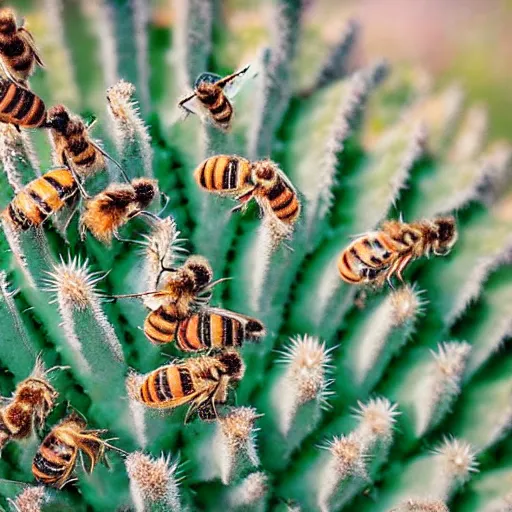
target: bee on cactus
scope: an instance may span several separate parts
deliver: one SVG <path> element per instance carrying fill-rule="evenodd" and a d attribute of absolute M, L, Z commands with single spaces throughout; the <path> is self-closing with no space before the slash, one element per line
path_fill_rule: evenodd
<path fill-rule="evenodd" d="M 0 11 L 0 65 L 5 76 L 18 85 L 26 88 L 26 81 L 34 71 L 36 66 L 44 67 L 32 35 L 24 26 L 18 26 L 16 20 L 16 13 L 10 8 L 2 8 Z"/>
<path fill-rule="evenodd" d="M 72 476 L 79 452 L 87 456 L 89 460 L 89 467 L 85 469 L 90 474 L 98 462 L 104 461 L 106 448 L 127 455 L 125 451 L 111 445 L 99 436 L 106 430 L 86 430 L 87 422 L 74 411 L 61 422 L 52 429 L 42 442 L 33 460 L 32 467 L 32 473 L 38 482 L 60 489 L 73 480 Z"/>
<path fill-rule="evenodd" d="M 50 383 L 47 375 L 54 369 L 45 370 L 42 359 L 38 357 L 33 370 L 30 376 L 18 384 L 12 397 L 5 406 L 0 409 L 0 450 L 11 440 L 25 439 L 31 436 L 35 428 L 42 429 L 46 419 L 54 407 L 58 393 Z"/>
<path fill-rule="evenodd" d="M 88 178 L 100 171 L 106 169 L 106 159 L 112 161 L 120 170 L 126 182 L 130 182 L 120 164 L 115 160 L 96 143 L 92 139 L 89 133 L 94 123 L 87 125 L 77 116 L 71 115 L 64 105 L 58 105 L 51 108 L 48 112 L 48 118 L 47 125 L 50 129 L 50 136 L 54 149 L 58 165 L 67 166 L 77 178 L 84 179 Z M 84 197 L 87 194 L 83 190 Z"/>
<path fill-rule="evenodd" d="M 252 162 L 244 158 L 236 156 L 218 155 L 207 159 L 200 164 L 194 172 L 195 179 L 199 186 L 209 192 L 221 195 L 234 196 L 240 204 L 231 211 L 236 211 L 243 208 L 253 198 L 257 201 L 264 214 L 278 220 L 286 226 L 291 227 L 300 216 L 301 206 L 296 189 L 287 177 L 274 162 L 267 160 Z"/>
<path fill-rule="evenodd" d="M 145 178 L 136 178 L 129 184 L 111 184 L 104 190 L 92 198 L 86 201 L 80 220 L 80 227 L 82 239 L 86 236 L 84 232 L 89 231 L 95 238 L 104 243 L 110 244 L 113 238 L 119 239 L 117 231 L 131 219 L 142 214 L 153 216 L 148 212 L 144 211 L 153 200 L 158 191 L 158 185 L 156 180 Z"/>
<path fill-rule="evenodd" d="M 47 111 L 44 103 L 42 99 L 31 91 L 18 84 L 6 79 L 0 79 L 0 122 L 14 125 L 19 130 L 21 128 L 45 128 L 47 120 Z"/>
<path fill-rule="evenodd" d="M 51 216 L 66 206 L 74 203 L 78 190 L 77 183 L 70 171 L 64 168 L 50 170 L 42 176 L 29 183 L 19 191 L 1 215 L 5 219 L 17 229 L 24 231 L 42 224 Z"/>
<path fill-rule="evenodd" d="M 240 346 L 247 339 L 253 340 L 261 337 L 266 333 L 263 324 L 256 319 L 227 310 L 208 306 L 211 289 L 225 279 L 212 281 L 213 271 L 208 261 L 200 256 L 190 256 L 180 269 L 169 269 L 170 273 L 161 290 L 139 294 L 119 295 L 113 297 L 120 298 L 150 296 L 151 300 L 145 302 L 152 310 L 146 318 L 144 324 L 144 333 L 151 343 L 160 345 L 174 342 L 181 351 L 194 352 Z"/>
<path fill-rule="evenodd" d="M 382 285 L 386 279 L 392 287 L 391 278 L 396 274 L 399 280 L 403 282 L 402 272 L 412 260 L 429 255 L 431 251 L 436 255 L 448 255 L 457 240 L 457 232 L 454 217 L 443 217 L 432 220 L 425 220 L 409 223 L 393 220 L 384 222 L 380 230 L 364 234 L 355 239 L 341 254 L 338 261 L 338 267 L 341 278 L 346 282 L 352 284 L 365 284 L 372 283 L 378 286 Z"/>
<path fill-rule="evenodd" d="M 229 385 L 232 381 L 238 381 L 242 379 L 244 372 L 244 364 L 239 354 L 233 350 L 227 350 L 214 356 L 202 356 L 160 367 L 143 377 L 132 374 L 128 381 L 128 387 L 131 397 L 150 408 L 163 409 L 172 409 L 186 404 L 190 404 L 185 420 L 185 424 L 194 412 L 198 412 L 201 419 L 213 419 L 217 417 L 216 404 L 226 402 Z"/>
<path fill-rule="evenodd" d="M 249 76 L 248 72 L 251 66 L 247 66 L 242 69 L 230 75 L 225 77 L 209 72 L 201 73 L 197 78 L 194 84 L 194 89 L 193 93 L 182 99 L 178 104 L 187 114 L 194 113 L 207 120 L 223 131 L 228 131 L 231 127 L 234 110 L 231 101 L 239 91 L 241 86 Z"/>

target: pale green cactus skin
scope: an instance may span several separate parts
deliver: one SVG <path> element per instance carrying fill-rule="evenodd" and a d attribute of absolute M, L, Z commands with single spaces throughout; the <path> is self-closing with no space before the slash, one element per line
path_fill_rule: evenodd
<path fill-rule="evenodd" d="M 29 485 L 0 482 L 1 504 L 5 510 L 192 511 L 431 511 L 484 512 L 512 510 L 512 361 L 506 341 L 512 333 L 512 239 L 511 148 L 504 142 L 489 144 L 486 138 L 487 117 L 482 106 L 466 106 L 460 88 L 433 89 L 413 70 L 389 70 L 383 60 L 351 73 L 350 57 L 358 36 L 358 24 L 349 22 L 336 47 L 330 48 L 304 0 L 231 1 L 224 6 L 213 0 L 173 1 L 111 0 L 19 0 L 14 6 L 27 20 L 47 65 L 31 79 L 31 86 L 49 106 L 60 102 L 85 118 L 99 118 L 93 133 L 131 176 L 155 177 L 169 199 L 164 215 L 172 215 L 189 251 L 210 259 L 216 278 L 233 277 L 216 289 L 211 303 L 262 319 L 268 330 L 264 340 L 241 348 L 247 371 L 217 422 L 183 424 L 186 407 L 165 415 L 149 413 L 129 400 L 124 381 L 130 368 L 144 374 L 183 354 L 173 347 L 152 347 L 140 329 L 147 311 L 139 301 L 100 302 L 94 289 L 111 295 L 150 289 L 141 279 L 144 257 L 139 247 L 116 242 L 106 249 L 89 236 L 81 242 L 76 219 L 69 227 L 66 244 L 53 221 L 46 223 L 43 232 L 1 237 L 0 356 L 0 391 L 6 398 L 32 370 L 38 352 L 48 366 L 69 366 L 51 374 L 60 399 L 43 432 L 27 442 L 11 442 L 0 455 L 0 478 Z M 450 256 L 425 258 L 410 265 L 404 276 L 413 287 L 372 290 L 365 297 L 339 279 L 335 260 L 352 235 L 376 229 L 382 220 L 402 216 L 408 221 L 452 213 L 456 215 L 460 238 Z M 252 159 L 271 157 L 298 189 L 304 210 L 292 236 L 275 250 L 254 205 L 244 214 L 230 215 L 231 201 L 206 194 L 194 183 L 193 170 L 204 158 L 217 154 L 236 154 Z M 77 465 L 77 481 L 60 491 L 36 488 L 29 466 L 41 437 L 64 416 L 68 405 L 86 416 L 92 428 L 108 429 L 113 444 L 131 453 L 127 460 L 117 453 L 109 453 L 110 469 L 99 464 L 90 477 Z M 236 97 L 234 129 L 226 135 L 192 115 L 181 121 L 175 107 L 201 71 L 227 74 L 250 61 L 260 72 Z M 0 207 L 5 208 L 17 188 L 53 166 L 47 134 L 32 131 L 13 147 L 1 133 Z M 135 85 L 140 110 L 122 126 L 108 111 L 105 91 L 121 78 Z M 87 270 L 93 282 L 82 311 L 62 295 L 62 281 L 54 275 L 66 269 L 74 275 Z M 137 219 L 121 231 L 124 238 L 141 238 L 149 229 Z M 113 166 L 89 185 L 98 190 L 117 175 Z M 257 14 L 271 19 L 247 24 Z"/>

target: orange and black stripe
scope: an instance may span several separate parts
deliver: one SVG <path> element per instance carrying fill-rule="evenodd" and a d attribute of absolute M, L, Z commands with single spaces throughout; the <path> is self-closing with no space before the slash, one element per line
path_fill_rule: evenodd
<path fill-rule="evenodd" d="M 252 186 L 251 177 L 250 162 L 246 159 L 234 156 L 220 155 L 209 158 L 201 163 L 195 171 L 195 178 L 198 184 L 204 189 L 211 191 L 234 192 L 242 191 L 245 188 Z"/>
<path fill-rule="evenodd" d="M 287 224 L 292 224 L 298 219 L 300 212 L 300 203 L 295 192 L 284 180 L 279 178 L 276 182 L 265 194 L 271 208 L 277 217 L 283 222 Z"/>
<path fill-rule="evenodd" d="M 58 211 L 71 201 L 72 201 L 78 190 L 77 184 L 69 170 L 65 169 L 55 169 L 34 180 L 21 190 L 11 202 L 4 213 L 18 229 L 26 230 L 32 227 L 41 225 L 49 216 Z"/>
<path fill-rule="evenodd" d="M 140 398 L 143 403 L 150 407 L 168 407 L 171 400 L 185 397 L 194 393 L 194 387 L 192 378 L 189 370 L 182 365 L 170 365 L 159 368 L 147 375 L 140 388 Z"/>
<path fill-rule="evenodd" d="M 45 105 L 42 99 L 37 96 L 32 92 L 6 79 L 0 79 L 0 122 L 8 123 L 25 128 L 33 128 L 44 127 L 47 120 L 47 114 Z"/>
<path fill-rule="evenodd" d="M 64 483 L 74 466 L 74 460 L 76 460 L 77 448 L 69 445 L 59 438 L 55 433 L 52 432 L 46 436 L 33 459 L 32 468 L 33 475 L 37 481 L 49 485 Z"/>
<path fill-rule="evenodd" d="M 147 338 L 154 344 L 165 344 L 174 341 L 175 336 L 178 325 L 180 319 L 176 313 L 174 306 L 161 306 L 156 310 L 151 312 L 146 318 L 144 324 L 144 332 Z"/>
<path fill-rule="evenodd" d="M 230 102 L 224 93 L 221 87 L 213 85 L 203 88 L 199 87 L 196 91 L 196 95 L 198 99 L 210 113 L 215 122 L 221 125 L 229 125 L 233 114 L 233 108 Z"/>

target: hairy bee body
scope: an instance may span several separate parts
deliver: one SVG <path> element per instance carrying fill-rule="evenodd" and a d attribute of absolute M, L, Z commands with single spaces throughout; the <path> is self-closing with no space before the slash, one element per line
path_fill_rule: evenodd
<path fill-rule="evenodd" d="M 6 406 L 0 409 L 0 449 L 11 439 L 18 440 L 27 438 L 31 435 L 35 427 L 42 428 L 47 417 L 53 408 L 58 394 L 46 378 L 46 374 L 42 362 L 39 358 L 30 377 L 18 384 L 11 400 Z"/>
<path fill-rule="evenodd" d="M 18 127 L 29 128 L 36 128 L 45 127 L 47 120 L 47 113 L 45 105 L 42 99 L 29 90 L 24 88 L 17 84 L 6 79 L 0 79 L 0 122 L 12 124 Z"/>
<path fill-rule="evenodd" d="M 214 411 L 216 402 L 221 403 L 226 401 L 227 397 L 228 384 L 233 380 L 240 380 L 244 372 L 244 365 L 239 355 L 234 351 L 229 350 L 214 357 L 206 356 L 186 360 L 180 363 L 163 366 L 144 376 L 141 381 L 133 376 L 131 387 L 133 397 L 148 407 L 160 409 L 171 409 L 187 403 L 191 404 L 188 415 L 202 405 L 209 402 Z"/>
<path fill-rule="evenodd" d="M 183 314 L 180 314 L 174 305 L 163 305 L 148 314 L 145 320 L 143 329 L 146 336 L 150 342 L 157 345 L 170 343 L 174 341 L 176 336 L 176 333 L 180 320 L 187 316 Z"/>
<path fill-rule="evenodd" d="M 421 221 L 408 224 L 397 221 L 388 221 L 383 224 L 380 231 L 367 233 L 356 239 L 343 251 L 338 260 L 338 268 L 341 277 L 345 282 L 353 284 L 368 283 L 382 284 L 396 274 L 402 282 L 402 272 L 412 260 L 427 255 L 432 251 L 437 255 L 447 255 L 458 238 L 453 217 L 435 219 L 431 221 Z"/>
<path fill-rule="evenodd" d="M 86 430 L 86 423 L 84 419 L 73 413 L 52 429 L 42 442 L 33 460 L 32 467 L 32 472 L 37 481 L 60 489 L 72 479 L 72 474 L 76 464 L 77 456 L 80 451 L 88 457 L 90 465 L 86 472 L 91 473 L 97 463 L 103 459 L 105 452 L 105 448 L 110 446 L 98 436 L 104 431 L 96 430 Z"/>
<path fill-rule="evenodd" d="M 20 84 L 25 85 L 26 81 L 33 72 L 36 65 L 43 66 L 34 43 L 32 35 L 23 27 L 18 27 L 16 21 L 16 16 L 14 11 L 8 8 L 0 9 L 0 56 L 4 72 L 11 80 Z"/>
<path fill-rule="evenodd" d="M 106 169 L 106 163 L 104 154 L 97 145 L 90 138 L 87 127 L 81 119 L 77 116 L 71 116 L 67 109 L 63 105 L 59 105 L 51 108 L 48 112 L 48 125 L 50 128 L 50 136 L 54 147 L 56 160 L 59 165 L 66 166 L 73 170 L 82 178 L 87 178 L 99 171 Z"/>
<path fill-rule="evenodd" d="M 254 188 L 251 173 L 251 164 L 249 160 L 236 156 L 218 155 L 205 160 L 195 171 L 195 178 L 198 184 L 206 190 L 219 193 L 239 195 L 249 191 Z"/>
<path fill-rule="evenodd" d="M 240 202 L 239 208 L 253 198 L 257 201 L 265 214 L 287 226 L 292 226 L 300 217 L 301 205 L 296 190 L 288 179 L 275 163 L 268 160 L 252 162 L 238 156 L 218 155 L 207 159 L 198 166 L 194 173 L 196 181 L 200 187 L 207 191 L 221 195 L 235 195 Z"/>
<path fill-rule="evenodd" d="M 8 219 L 17 229 L 26 230 L 30 228 L 39 226 L 49 217 L 60 210 L 67 204 L 73 201 L 78 190 L 76 182 L 68 169 L 54 169 L 26 185 L 23 189 L 20 190 L 2 214 L 3 217 Z"/>
<path fill-rule="evenodd" d="M 113 184 L 85 203 L 85 208 L 80 219 L 82 237 L 86 229 L 96 238 L 102 242 L 109 244 L 117 233 L 117 230 L 142 211 L 151 203 L 157 192 L 157 184 L 155 180 L 144 178 L 136 178 L 129 184 Z"/>
<path fill-rule="evenodd" d="M 224 93 L 223 88 L 216 83 L 201 82 L 196 86 L 195 91 L 196 97 L 202 105 L 209 113 L 213 122 L 220 128 L 227 131 L 230 127 L 233 114 L 233 106 L 227 97 Z"/>

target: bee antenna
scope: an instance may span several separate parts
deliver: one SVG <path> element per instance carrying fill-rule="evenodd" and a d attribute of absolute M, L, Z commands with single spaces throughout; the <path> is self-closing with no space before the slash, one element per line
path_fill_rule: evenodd
<path fill-rule="evenodd" d="M 199 293 L 203 293 L 210 290 L 215 286 L 223 282 L 228 281 L 234 279 L 231 277 L 227 277 L 225 278 L 221 278 L 211 282 L 206 285 L 199 290 Z"/>

